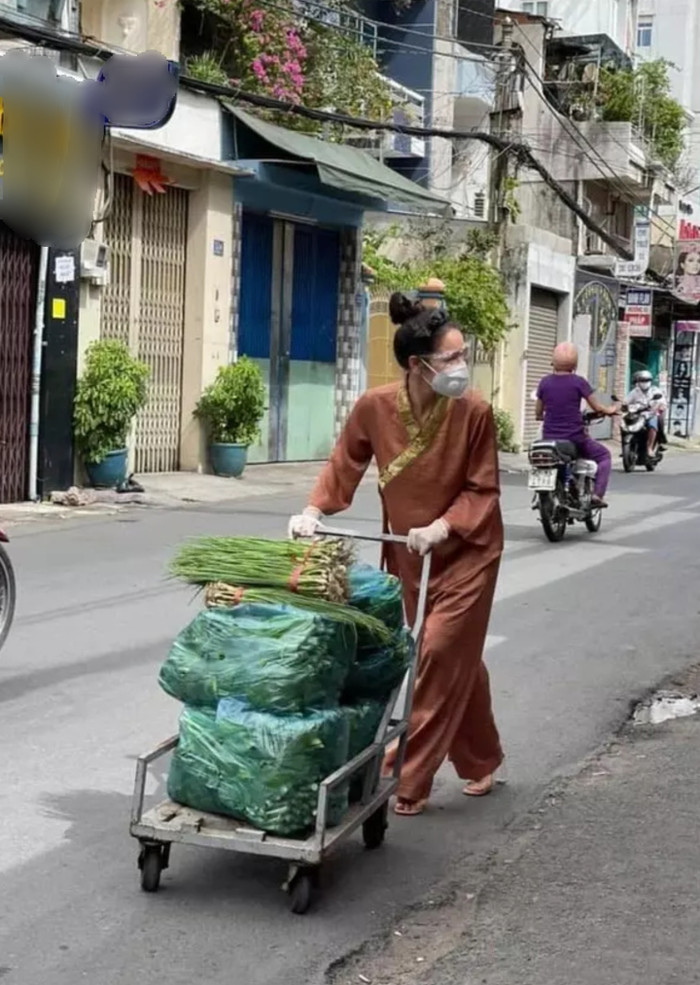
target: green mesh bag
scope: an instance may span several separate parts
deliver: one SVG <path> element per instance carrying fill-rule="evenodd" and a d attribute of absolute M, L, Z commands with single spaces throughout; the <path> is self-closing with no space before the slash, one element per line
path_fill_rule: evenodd
<path fill-rule="evenodd" d="M 392 641 L 389 645 L 377 648 L 368 647 L 358 650 L 355 661 L 351 667 L 343 693 L 343 702 L 354 703 L 364 699 L 374 699 L 387 702 L 393 689 L 399 685 L 413 657 L 415 645 L 412 637 L 406 627 L 394 632 Z"/>
<path fill-rule="evenodd" d="M 349 760 L 360 754 L 366 748 L 374 742 L 376 734 L 386 709 L 386 703 L 377 701 L 366 701 L 353 705 L 345 705 L 342 709 L 347 718 L 349 725 Z M 363 790 L 364 766 L 350 780 L 349 799 L 351 803 L 355 803 L 361 799 Z"/>
<path fill-rule="evenodd" d="M 359 563 L 351 566 L 348 573 L 349 593 L 349 604 L 358 609 L 381 620 L 391 629 L 399 630 L 404 624 L 402 590 L 399 579 L 370 565 Z M 360 649 L 376 646 L 376 641 L 365 631 L 360 629 L 358 633 L 358 645 Z"/>
<path fill-rule="evenodd" d="M 224 700 L 218 710 L 185 708 L 180 719 L 180 741 L 173 757 L 168 780 L 168 792 L 171 799 L 192 808 L 235 817 L 261 830 L 284 836 L 302 835 L 314 826 L 320 782 L 348 761 L 349 725 L 347 717 L 339 708 L 305 715 L 277 716 L 250 710 L 237 701 Z M 330 794 L 328 824 L 338 824 L 348 807 L 348 785 Z"/>
<path fill-rule="evenodd" d="M 252 708 L 278 714 L 291 714 L 332 707 L 337 704 L 356 650 L 356 631 L 353 626 L 335 621 L 317 613 L 284 605 L 245 603 L 230 609 L 220 608 L 203 610 L 177 637 L 160 672 L 160 686 L 171 696 L 189 705 L 215 708 L 221 698 L 237 698 Z"/>

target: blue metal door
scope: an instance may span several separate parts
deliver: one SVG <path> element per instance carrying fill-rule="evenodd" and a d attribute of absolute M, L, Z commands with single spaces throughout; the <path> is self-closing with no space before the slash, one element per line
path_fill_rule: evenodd
<path fill-rule="evenodd" d="M 294 228 L 292 294 L 287 395 L 286 434 L 283 459 L 293 461 L 322 460 L 331 452 L 334 435 L 335 368 L 336 362 L 339 286 L 340 242 L 338 231 L 297 224 Z"/>
<path fill-rule="evenodd" d="M 241 268 L 237 350 L 239 355 L 245 355 L 254 360 L 260 367 L 267 390 L 266 406 L 270 407 L 271 375 L 271 345 L 273 314 L 273 280 L 274 222 L 271 218 L 244 211 L 242 219 Z M 270 461 L 270 413 L 268 409 L 261 424 L 261 438 L 259 443 L 249 450 L 249 461 Z"/>
<path fill-rule="evenodd" d="M 336 231 L 278 220 L 245 211 L 242 218 L 242 239 L 238 353 L 255 360 L 261 368 L 266 383 L 268 411 L 261 425 L 262 441 L 248 452 L 250 462 L 323 460 L 329 453 L 333 444 L 336 347 L 339 293 L 340 239 Z"/>

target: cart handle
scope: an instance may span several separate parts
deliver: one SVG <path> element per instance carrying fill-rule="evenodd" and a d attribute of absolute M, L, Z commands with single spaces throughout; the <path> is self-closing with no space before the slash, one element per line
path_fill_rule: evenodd
<path fill-rule="evenodd" d="M 315 532 L 316 536 L 327 537 L 334 537 L 345 539 L 378 543 L 393 543 L 406 546 L 408 542 L 408 536 L 385 533 L 370 535 L 348 530 L 320 525 Z M 412 634 L 414 641 L 418 643 L 423 626 L 426 608 L 432 556 L 432 551 L 423 556 L 415 623 L 412 628 Z"/>

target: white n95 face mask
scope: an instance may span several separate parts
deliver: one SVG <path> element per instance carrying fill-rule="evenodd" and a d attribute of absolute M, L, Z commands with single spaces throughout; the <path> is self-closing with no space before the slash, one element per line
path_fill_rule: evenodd
<path fill-rule="evenodd" d="M 430 381 L 431 388 L 439 395 L 452 398 L 458 398 L 463 395 L 469 385 L 469 374 L 467 364 L 462 362 L 447 370 L 437 371 L 427 363 L 425 363 L 434 375 Z"/>

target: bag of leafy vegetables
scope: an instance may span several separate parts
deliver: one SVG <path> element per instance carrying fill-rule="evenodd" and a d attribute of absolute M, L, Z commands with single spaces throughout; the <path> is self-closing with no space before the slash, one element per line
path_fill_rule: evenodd
<path fill-rule="evenodd" d="M 413 656 L 415 644 L 409 631 L 405 627 L 393 633 L 391 642 L 385 646 L 359 648 L 350 670 L 343 693 L 343 701 L 353 703 L 361 700 L 374 699 L 387 702 L 394 688 L 400 684 Z"/>
<path fill-rule="evenodd" d="M 289 606 L 255 603 L 243 603 L 235 608 L 204 609 L 177 637 L 160 672 L 160 684 L 167 693 L 186 704 L 215 708 L 221 698 L 238 698 L 253 708 L 279 714 L 293 714 L 336 705 L 355 652 L 356 632 L 354 626 L 336 621 L 314 612 Z"/>
<path fill-rule="evenodd" d="M 185 708 L 180 719 L 180 740 L 172 761 L 168 782 L 168 792 L 171 799 L 192 808 L 236 817 L 261 830 L 285 836 L 300 835 L 312 828 L 315 820 L 320 782 L 348 760 L 349 724 L 345 715 L 338 709 L 302 715 L 279 716 L 253 711 L 236 700 L 222 700 L 217 710 Z M 348 786 L 330 795 L 328 818 L 329 824 L 338 824 L 348 806 Z"/>
<path fill-rule="evenodd" d="M 375 741 L 376 734 L 386 709 L 386 703 L 378 701 L 364 701 L 357 704 L 343 706 L 343 711 L 347 718 L 349 725 L 349 761 L 360 753 Z M 365 766 L 363 767 L 350 779 L 349 801 L 354 804 L 362 798 Z"/>
<path fill-rule="evenodd" d="M 403 605 L 401 584 L 398 578 L 367 564 L 358 563 L 351 566 L 348 572 L 349 594 L 349 604 L 354 607 L 381 620 L 391 629 L 398 630 L 403 626 Z M 372 645 L 376 642 L 369 635 L 359 631 L 359 646 Z"/>

